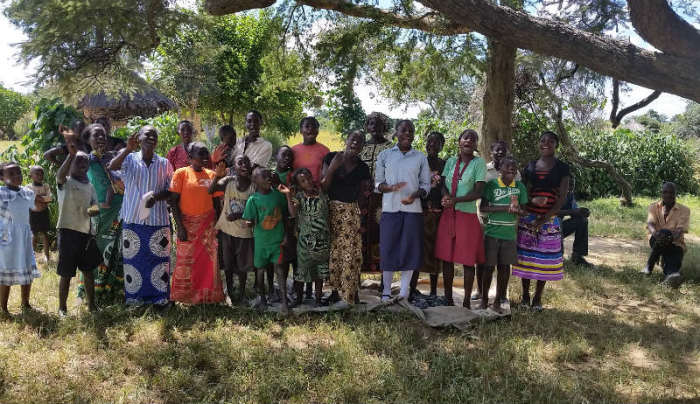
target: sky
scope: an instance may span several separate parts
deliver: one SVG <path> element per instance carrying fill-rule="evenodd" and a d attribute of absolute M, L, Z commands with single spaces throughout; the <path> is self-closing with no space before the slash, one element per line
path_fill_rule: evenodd
<path fill-rule="evenodd" d="M 5 86 L 19 92 L 27 93 L 33 90 L 32 75 L 38 67 L 38 63 L 31 63 L 28 67 L 17 61 L 17 47 L 13 45 L 27 39 L 21 31 L 12 25 L 2 13 L 0 13 L 0 66 L 3 66 L 0 82 Z M 362 83 L 358 83 L 355 89 L 365 111 L 369 112 L 374 111 L 382 112 L 393 117 L 415 118 L 421 109 L 421 105 L 409 105 L 397 107 L 392 107 L 391 102 L 381 97 L 376 87 Z M 634 115 L 642 114 L 648 110 L 653 109 L 669 117 L 683 112 L 687 101 L 680 97 L 664 93 L 649 106 L 636 112 Z M 633 85 L 630 92 L 621 94 L 621 102 L 623 106 L 634 103 L 649 94 L 651 90 Z M 630 40 L 633 44 L 647 48 L 650 46 L 633 32 L 630 32 Z"/>

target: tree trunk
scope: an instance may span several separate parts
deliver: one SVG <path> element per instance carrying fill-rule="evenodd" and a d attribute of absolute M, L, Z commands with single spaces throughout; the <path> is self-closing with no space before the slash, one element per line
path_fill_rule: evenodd
<path fill-rule="evenodd" d="M 483 117 L 480 142 L 479 146 L 481 154 L 485 159 L 490 159 L 490 146 L 495 142 L 501 140 L 511 145 L 513 129 L 512 122 L 512 116 L 514 100 L 514 84 L 516 49 L 495 40 L 488 39 L 488 54 L 487 73 L 485 91 L 483 98 Z"/>

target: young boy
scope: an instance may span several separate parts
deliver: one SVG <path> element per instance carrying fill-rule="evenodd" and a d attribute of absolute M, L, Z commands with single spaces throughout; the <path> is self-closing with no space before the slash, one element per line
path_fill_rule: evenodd
<path fill-rule="evenodd" d="M 209 194 L 224 191 L 223 206 L 221 214 L 215 227 L 221 231 L 220 240 L 222 255 L 222 264 L 226 277 L 227 292 L 232 303 L 241 302 L 245 296 L 246 283 L 248 273 L 253 271 L 254 267 L 253 259 L 254 253 L 253 231 L 241 217 L 247 201 L 255 190 L 251 177 L 251 163 L 248 157 L 243 154 L 235 157 L 233 175 L 226 175 L 224 164 L 217 164 L 216 177 L 209 189 Z M 237 298 L 233 295 L 234 286 L 233 277 L 238 276 L 240 288 Z"/>
<path fill-rule="evenodd" d="M 236 131 L 231 125 L 225 125 L 219 128 L 219 136 L 222 142 L 217 146 L 212 155 L 212 163 L 215 168 L 220 161 L 224 161 L 227 168 L 234 167 L 234 150 L 236 142 Z"/>
<path fill-rule="evenodd" d="M 288 262 L 283 255 L 283 249 L 287 242 L 286 233 L 286 219 L 288 215 L 287 201 L 285 196 L 271 186 L 273 174 L 271 170 L 263 167 L 256 167 L 253 172 L 253 181 L 257 190 L 247 201 L 242 218 L 249 222 L 249 226 L 254 226 L 254 264 L 257 274 L 256 278 L 257 288 L 259 296 L 254 306 L 264 308 L 267 303 L 265 294 L 264 277 L 266 269 L 273 267 L 276 274 L 281 297 L 282 313 L 287 315 L 288 311 L 286 279 L 287 275 Z"/>
<path fill-rule="evenodd" d="M 294 171 L 300 168 L 307 168 L 312 174 L 313 180 L 316 185 L 320 185 L 320 176 L 323 163 L 323 159 L 330 151 L 326 146 L 316 141 L 319 131 L 320 125 L 316 118 L 312 116 L 307 116 L 300 121 L 300 131 L 303 138 L 303 143 L 291 147 L 295 157 L 293 164 Z"/>
<path fill-rule="evenodd" d="M 296 153 L 288 146 L 285 145 L 280 147 L 276 156 L 276 165 L 275 176 L 273 176 L 273 187 L 276 188 L 281 184 L 290 186 L 294 166 L 296 162 Z M 296 274 L 297 260 L 297 253 L 296 251 L 297 243 L 295 231 L 296 229 L 296 220 L 288 216 L 286 225 L 288 242 L 283 249 L 284 260 L 292 265 L 293 273 Z M 307 297 L 310 298 L 312 291 L 312 285 L 310 282 L 307 286 Z M 269 285 L 273 285 L 270 273 L 268 280 Z M 276 301 L 277 296 L 273 297 Z"/>
<path fill-rule="evenodd" d="M 517 235 L 518 215 L 524 213 L 520 207 L 528 202 L 527 191 L 525 185 L 515 179 L 517 171 L 517 163 L 512 158 L 506 157 L 501 162 L 499 177 L 490 181 L 486 185 L 481 202 L 481 212 L 488 213 L 488 218 L 485 228 L 485 237 L 484 241 L 485 253 L 485 268 L 482 281 L 481 309 L 486 309 L 488 305 L 488 293 L 492 279 L 494 267 L 498 266 L 497 283 L 497 291 L 492 308 L 497 312 L 501 313 L 501 301 L 505 298 L 510 274 L 510 266 L 517 263 Z"/>
<path fill-rule="evenodd" d="M 58 249 L 59 255 L 57 272 L 60 277 L 59 288 L 59 315 L 64 317 L 67 313 L 67 300 L 71 278 L 75 276 L 77 267 L 83 273 L 87 303 L 90 311 L 94 311 L 96 307 L 94 301 L 94 275 L 93 270 L 99 263 L 101 256 L 91 233 L 91 216 L 96 216 L 99 212 L 96 192 L 88 180 L 87 175 L 89 164 L 88 155 L 78 150 L 74 142 L 67 142 L 69 155 L 59 169 L 56 175 L 58 190 L 59 216 L 57 225 L 58 233 Z"/>
<path fill-rule="evenodd" d="M 46 262 L 50 262 L 50 253 L 47 233 L 50 227 L 50 220 L 48 208 L 48 204 L 52 201 L 52 196 L 49 185 L 44 183 L 44 171 L 42 167 L 35 165 L 30 168 L 30 176 L 32 183 L 27 186 L 35 192 L 35 204 L 30 210 L 30 225 L 33 236 L 33 248 L 36 250 L 38 240 L 40 239 L 43 247 Z"/>

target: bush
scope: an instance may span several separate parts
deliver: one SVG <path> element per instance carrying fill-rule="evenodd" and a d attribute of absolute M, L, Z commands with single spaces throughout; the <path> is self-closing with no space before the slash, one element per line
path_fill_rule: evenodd
<path fill-rule="evenodd" d="M 171 148 L 181 142 L 177 132 L 177 125 L 179 121 L 178 115 L 173 112 L 166 112 L 162 114 L 151 118 L 135 117 L 129 120 L 126 126 L 114 130 L 113 136 L 115 136 L 126 140 L 130 135 L 138 131 L 142 126 L 151 125 L 157 129 L 158 133 L 158 143 L 156 147 L 156 153 L 164 158 Z"/>
<path fill-rule="evenodd" d="M 572 132 L 572 138 L 583 158 L 604 160 L 614 164 L 631 184 L 635 195 L 657 196 L 664 181 L 671 181 L 677 184 L 679 193 L 697 193 L 698 185 L 694 178 L 693 157 L 684 141 L 675 136 L 661 133 L 643 132 L 634 132 L 628 129 L 618 129 L 613 132 L 594 133 Z M 574 166 L 574 172 L 577 182 L 577 193 L 586 198 L 594 198 L 619 195 L 619 190 L 612 178 L 602 169 L 583 168 Z"/>
<path fill-rule="evenodd" d="M 465 130 L 471 128 L 475 129 L 479 132 L 479 129 L 472 121 L 466 120 L 462 122 L 442 121 L 436 118 L 428 117 L 420 117 L 414 121 L 415 127 L 415 138 L 413 144 L 414 148 L 425 153 L 425 142 L 428 134 L 433 131 L 437 131 L 441 133 L 445 136 L 445 144 L 439 157 L 446 159 L 458 154 L 458 136 Z M 482 151 L 481 155 L 484 155 Z"/>

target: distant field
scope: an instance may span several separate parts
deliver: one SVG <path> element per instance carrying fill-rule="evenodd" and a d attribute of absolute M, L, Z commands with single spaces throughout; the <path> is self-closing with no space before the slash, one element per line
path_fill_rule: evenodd
<path fill-rule="evenodd" d="M 339 133 L 327 131 L 328 130 L 320 130 L 317 140 L 319 143 L 323 144 L 328 147 L 332 151 L 338 151 L 344 149 L 344 141 L 341 137 Z M 303 139 L 300 133 L 299 133 L 294 136 L 290 137 L 287 144 L 292 146 L 297 144 L 302 143 Z"/>
<path fill-rule="evenodd" d="M 21 143 L 20 141 L 19 141 L 0 140 L 0 153 L 4 152 L 6 150 L 12 145 L 17 145 L 17 147 L 21 149 L 22 148 Z"/>

